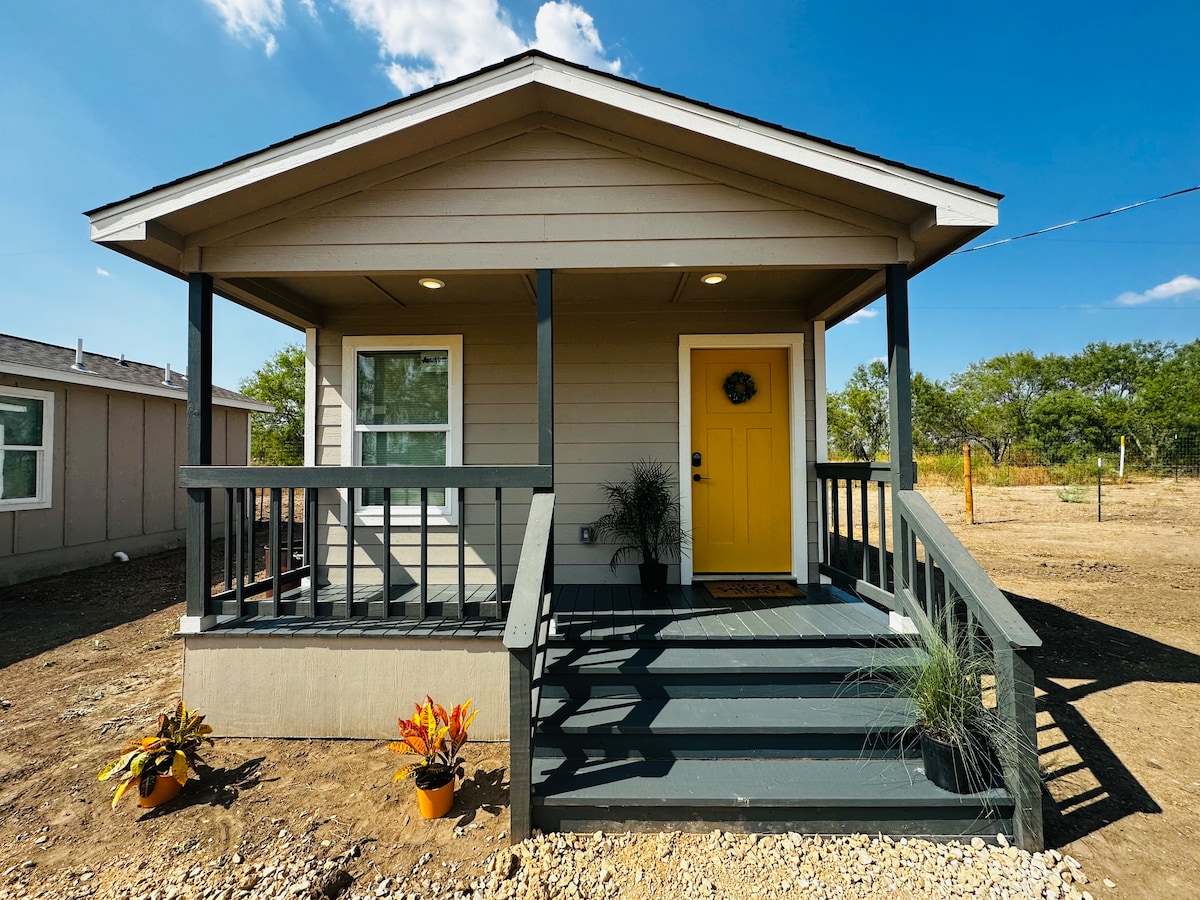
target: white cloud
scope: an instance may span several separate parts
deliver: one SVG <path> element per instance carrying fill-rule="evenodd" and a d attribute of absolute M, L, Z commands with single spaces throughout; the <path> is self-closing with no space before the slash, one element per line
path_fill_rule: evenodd
<path fill-rule="evenodd" d="M 549 53 L 593 68 L 619 74 L 621 67 L 620 59 L 608 60 L 592 16 L 581 7 L 571 2 L 546 2 L 540 7 L 535 20 L 536 39 L 531 46 Z"/>
<path fill-rule="evenodd" d="M 205 0 L 222 18 L 226 31 L 242 40 L 262 42 L 266 56 L 271 57 L 278 47 L 275 32 L 283 26 L 285 19 L 283 0 Z M 301 0 L 314 13 L 311 0 Z"/>
<path fill-rule="evenodd" d="M 538 8 L 531 37 L 519 35 L 507 10 L 495 0 L 328 0 L 330 5 L 340 7 L 358 29 L 376 38 L 388 78 L 405 95 L 466 74 L 532 48 L 598 69 L 618 74 L 622 68 L 620 58 L 609 59 L 592 16 L 581 6 L 569 0 L 547 0 Z M 242 40 L 261 43 L 268 57 L 278 49 L 277 35 L 286 22 L 285 0 L 205 0 L 221 17 L 227 32 Z M 318 14 L 315 0 L 293 0 L 314 19 Z"/>
<path fill-rule="evenodd" d="M 1124 293 L 1116 298 L 1115 303 L 1124 306 L 1133 306 L 1145 304 L 1156 300 L 1177 299 L 1192 294 L 1200 294 L 1200 279 L 1189 275 L 1183 274 L 1141 293 L 1129 292 Z"/>
<path fill-rule="evenodd" d="M 856 312 L 843 321 L 847 324 L 858 324 L 866 320 L 874 318 L 878 315 L 878 311 L 870 308 L 865 308 Z"/>
<path fill-rule="evenodd" d="M 495 0 L 446 0 L 436 5 L 425 0 L 334 0 L 345 9 L 359 29 L 376 36 L 390 81 L 403 93 L 412 93 L 472 72 L 533 47 L 596 68 L 619 73 L 620 59 L 609 60 L 592 18 L 582 7 L 567 0 L 551 0 L 542 4 L 535 18 L 533 40 L 526 40 L 517 33 L 507 10 Z"/>
<path fill-rule="evenodd" d="M 95 270 L 98 275 L 105 277 L 111 277 L 111 273 L 103 268 L 97 266 Z"/>

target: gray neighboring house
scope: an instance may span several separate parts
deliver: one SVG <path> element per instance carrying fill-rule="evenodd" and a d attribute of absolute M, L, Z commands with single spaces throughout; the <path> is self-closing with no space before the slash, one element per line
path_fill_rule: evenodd
<path fill-rule="evenodd" d="M 135 556 L 184 545 L 186 494 L 178 485 L 178 467 L 185 462 L 187 441 L 186 378 L 166 368 L 86 352 L 8 335 L 0 335 L 0 586 L 107 562 L 117 550 Z M 231 465 L 248 464 L 250 412 L 272 410 L 269 405 L 216 386 L 213 390 L 213 461 Z"/>

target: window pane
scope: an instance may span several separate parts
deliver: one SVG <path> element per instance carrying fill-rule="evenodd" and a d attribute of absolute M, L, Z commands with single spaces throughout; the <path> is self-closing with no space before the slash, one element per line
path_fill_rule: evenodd
<path fill-rule="evenodd" d="M 413 350 L 406 351 L 366 352 L 358 354 L 357 389 L 357 425 L 449 424 L 449 358 L 447 350 Z"/>
<path fill-rule="evenodd" d="M 446 450 L 447 436 L 446 432 L 368 432 L 362 434 L 362 466 L 444 466 L 446 462 Z M 392 489 L 392 502 L 394 506 L 418 506 L 420 502 L 420 489 Z M 383 504 L 383 489 L 363 491 L 363 505 L 378 506 Z M 444 506 L 446 502 L 446 491 L 442 489 L 431 489 L 428 494 L 429 506 Z"/>
<path fill-rule="evenodd" d="M 38 399 L 0 395 L 0 445 L 15 446 L 42 446 L 43 401 Z"/>
<path fill-rule="evenodd" d="M 37 491 L 37 451 L 22 451 L 6 450 L 0 452 L 0 499 L 10 499 L 35 498 Z"/>

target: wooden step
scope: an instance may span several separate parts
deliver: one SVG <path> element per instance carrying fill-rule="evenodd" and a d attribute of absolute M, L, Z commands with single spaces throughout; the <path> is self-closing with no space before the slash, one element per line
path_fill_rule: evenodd
<path fill-rule="evenodd" d="M 679 697 L 773 697 L 883 695 L 893 692 L 891 684 L 867 683 L 863 675 L 875 668 L 900 666 L 915 661 L 921 651 L 905 646 L 865 647 L 842 646 L 824 647 L 761 646 L 736 644 L 697 646 L 660 643 L 651 645 L 593 646 L 586 648 L 555 644 L 548 647 L 542 685 L 542 697 L 662 696 Z"/>
<path fill-rule="evenodd" d="M 787 831 L 833 833 L 860 832 L 941 837 L 1011 833 L 1012 799 L 1001 789 L 967 795 L 949 793 L 926 781 L 918 759 L 678 759 L 672 760 L 612 759 L 589 761 L 535 757 L 533 764 L 535 824 L 546 830 L 704 830 Z"/>
<path fill-rule="evenodd" d="M 607 758 L 639 756 L 652 759 L 697 758 L 874 758 L 899 755 L 914 742 L 904 740 L 915 719 L 910 700 L 892 697 L 752 698 L 600 698 L 542 698 L 534 751 L 540 755 Z"/>

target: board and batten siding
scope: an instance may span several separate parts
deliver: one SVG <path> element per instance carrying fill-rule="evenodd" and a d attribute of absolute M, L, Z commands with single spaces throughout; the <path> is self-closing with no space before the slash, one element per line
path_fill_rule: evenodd
<path fill-rule="evenodd" d="M 797 314 L 794 304 L 778 301 L 737 304 L 671 304 L 626 297 L 602 304 L 575 302 L 565 297 L 555 301 L 555 358 L 556 476 L 555 549 L 556 577 L 560 583 L 635 583 L 636 567 L 623 565 L 615 576 L 608 567 L 611 546 L 579 544 L 579 526 L 592 523 L 606 510 L 599 484 L 624 479 L 630 463 L 647 458 L 662 460 L 675 470 L 679 456 L 678 371 L 679 335 L 728 332 L 734 322 L 744 332 L 799 333 L 804 335 L 804 428 L 809 469 L 809 578 L 815 581 L 816 541 L 815 484 L 810 463 L 815 457 L 815 414 L 811 352 L 812 325 Z M 411 335 L 459 333 L 463 334 L 464 409 L 464 461 L 466 465 L 531 464 L 537 462 L 535 321 L 532 303 L 486 304 L 481 296 L 471 308 L 479 313 L 455 320 L 452 307 L 421 307 L 335 320 L 317 333 L 317 464 L 342 464 L 342 384 L 353 390 L 353 378 L 341 372 L 343 336 L 373 334 Z M 466 500 L 468 582 L 495 583 L 492 492 L 469 490 Z M 321 576 L 335 584 L 344 582 L 345 540 L 339 492 L 325 490 L 320 497 Z M 530 491 L 505 491 L 505 582 L 512 582 L 526 520 Z M 380 529 L 361 525 L 356 528 L 355 584 L 380 583 L 382 551 Z M 430 579 L 434 584 L 456 582 L 456 533 L 452 526 L 431 528 Z M 394 527 L 393 548 L 397 581 L 419 580 L 417 528 Z"/>
<path fill-rule="evenodd" d="M 52 502 L 50 508 L 0 512 L 0 586 L 107 562 L 118 549 L 136 556 L 183 545 L 186 520 L 186 492 L 178 487 L 178 467 L 186 463 L 186 402 L 26 377 L 0 376 L 0 393 L 5 385 L 53 392 L 55 417 L 52 459 Z M 213 464 L 247 464 L 249 419 L 246 411 L 213 406 Z M 214 520 L 223 521 L 224 504 L 216 503 Z"/>
<path fill-rule="evenodd" d="M 786 200 L 769 195 L 769 188 L 750 179 L 753 191 L 719 181 L 715 173 L 697 174 L 682 157 L 668 165 L 561 132 L 539 129 L 393 179 L 377 172 L 379 183 L 334 200 L 304 208 L 303 197 L 296 200 L 299 212 L 271 222 L 224 226 L 222 234 L 200 242 L 203 270 L 218 274 L 472 270 L 635 268 L 663 266 L 703 267 L 719 259 L 724 266 L 879 265 L 898 260 L 897 237 L 855 223 L 852 211 L 839 218 L 829 202 L 790 191 Z"/>

